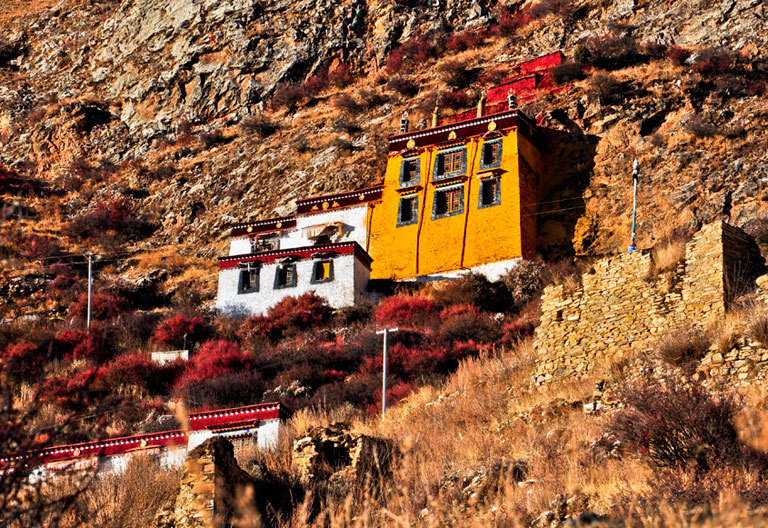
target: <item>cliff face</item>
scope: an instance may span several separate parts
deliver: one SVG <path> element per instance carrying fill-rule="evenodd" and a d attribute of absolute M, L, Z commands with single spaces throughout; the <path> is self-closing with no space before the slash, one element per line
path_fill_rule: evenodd
<path fill-rule="evenodd" d="M 380 180 L 385 160 L 384 138 L 395 130 L 400 112 L 409 109 L 417 126 L 438 94 L 448 89 L 440 65 L 450 59 L 462 60 L 475 75 L 560 49 L 570 58 L 605 35 L 646 45 L 676 45 L 692 49 L 692 61 L 705 46 L 739 56 L 739 71 L 720 75 L 693 74 L 688 66 L 674 66 L 663 54 L 587 70 L 585 79 L 571 81 L 571 88 L 558 94 L 543 93 L 523 111 L 543 115 L 549 164 L 539 225 L 542 251 L 553 256 L 570 247 L 580 253 L 616 250 L 626 244 L 629 221 L 628 177 L 632 158 L 639 157 L 642 171 L 640 245 L 647 245 L 673 226 L 695 227 L 721 217 L 743 227 L 763 213 L 763 178 L 768 177 L 765 86 L 766 8 L 760 0 L 684 1 L 512 2 L 503 9 L 493 0 L 371 1 L 366 2 L 213 0 L 67 0 L 56 3 L 9 3 L 0 9 L 0 142 L 0 161 L 48 192 L 44 197 L 11 189 L 5 202 L 21 199 L 30 212 L 21 223 L 24 230 L 59 236 L 62 224 L 103 198 L 126 196 L 153 220 L 156 230 L 136 247 L 172 245 L 181 252 L 211 257 L 225 250 L 226 223 L 289 212 L 296 197 L 366 186 Z M 383 68 L 390 51 L 411 38 L 442 42 L 466 28 L 486 29 L 534 5 L 545 5 L 544 11 L 512 32 L 490 32 L 481 46 L 465 51 L 447 51 L 403 69 L 399 74 L 415 84 L 415 95 L 403 95 L 386 83 L 395 75 Z M 273 134 L 247 129 L 242 121 L 269 111 L 268 102 L 285 83 L 298 83 L 328 69 L 332 81 L 342 65 L 349 65 L 354 77 L 301 99 L 297 108 L 269 114 L 277 129 Z M 340 108 L 332 103 L 341 93 L 351 96 L 355 107 Z M 73 251 L 80 246 L 77 240 L 61 239 Z M 56 194 L 56 214 L 51 213 L 50 193 Z"/>

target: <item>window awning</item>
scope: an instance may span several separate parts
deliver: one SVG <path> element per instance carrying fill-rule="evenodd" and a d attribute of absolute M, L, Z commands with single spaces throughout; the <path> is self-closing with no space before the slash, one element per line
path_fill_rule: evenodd
<path fill-rule="evenodd" d="M 315 239 L 325 235 L 331 235 L 336 234 L 337 236 L 341 236 L 344 224 L 340 222 L 333 222 L 331 223 L 327 223 L 319 224 L 303 228 L 302 233 L 303 236 L 309 239 Z"/>

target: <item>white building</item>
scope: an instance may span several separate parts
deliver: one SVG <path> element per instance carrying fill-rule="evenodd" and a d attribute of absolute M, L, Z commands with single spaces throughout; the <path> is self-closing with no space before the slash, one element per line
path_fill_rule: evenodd
<path fill-rule="evenodd" d="M 381 199 L 381 186 L 362 190 L 298 200 L 296 215 L 236 225 L 232 229 L 229 256 L 219 258 L 219 279 L 217 301 L 217 310 L 222 313 L 262 314 L 283 298 L 313 292 L 328 300 L 330 306 L 337 308 L 354 305 L 364 294 L 370 275 L 371 259 L 366 251 L 371 202 Z"/>

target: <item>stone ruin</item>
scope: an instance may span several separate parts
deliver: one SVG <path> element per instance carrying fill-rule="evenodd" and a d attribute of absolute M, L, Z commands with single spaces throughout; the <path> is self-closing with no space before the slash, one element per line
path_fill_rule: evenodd
<path fill-rule="evenodd" d="M 760 285 L 768 285 L 768 279 L 759 277 L 764 271 L 764 261 L 754 240 L 742 230 L 721 221 L 704 227 L 686 245 L 684 258 L 675 269 L 663 274 L 657 272 L 654 254 L 651 250 L 636 251 L 600 260 L 582 278 L 582 283 L 573 291 L 565 291 L 565 285 L 548 286 L 542 296 L 541 321 L 536 331 L 534 343 L 537 354 L 536 383 L 583 376 L 601 364 L 634 357 L 651 350 L 664 332 L 695 327 L 703 329 L 722 323 L 734 300 L 740 295 Z M 744 374 L 741 351 L 730 355 L 734 365 L 723 367 L 726 358 L 715 356 L 714 361 L 721 371 L 707 371 L 723 375 L 758 379 L 764 376 L 761 367 Z M 757 364 L 768 367 L 768 351 L 756 353 L 749 352 Z M 705 358 L 702 365 L 712 364 L 712 358 Z"/>
<path fill-rule="evenodd" d="M 347 424 L 337 423 L 326 427 L 312 427 L 306 434 L 295 442 L 292 460 L 298 482 L 286 482 L 272 476 L 262 467 L 254 477 L 241 468 L 235 458 L 232 444 L 222 436 L 207 440 L 188 454 L 178 490 L 156 514 L 152 528 L 209 528 L 282 526 L 295 505 L 303 502 L 309 491 L 311 510 L 319 506 L 319 493 L 348 493 L 359 490 L 369 493 L 376 490 L 380 479 L 390 477 L 397 450 L 393 441 L 351 432 Z"/>

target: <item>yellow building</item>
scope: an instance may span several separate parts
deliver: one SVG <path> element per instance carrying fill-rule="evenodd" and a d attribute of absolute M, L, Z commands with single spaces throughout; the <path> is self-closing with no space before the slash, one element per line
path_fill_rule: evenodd
<path fill-rule="evenodd" d="M 504 106 L 502 111 L 469 119 L 413 132 L 404 131 L 389 138 L 389 153 L 381 200 L 370 205 L 367 251 L 373 259 L 371 279 L 405 279 L 426 276 L 439 276 L 448 272 L 475 269 L 491 275 L 501 274 L 518 257 L 530 257 L 535 253 L 538 176 L 541 172 L 541 159 L 536 144 L 536 125 L 516 108 Z"/>

